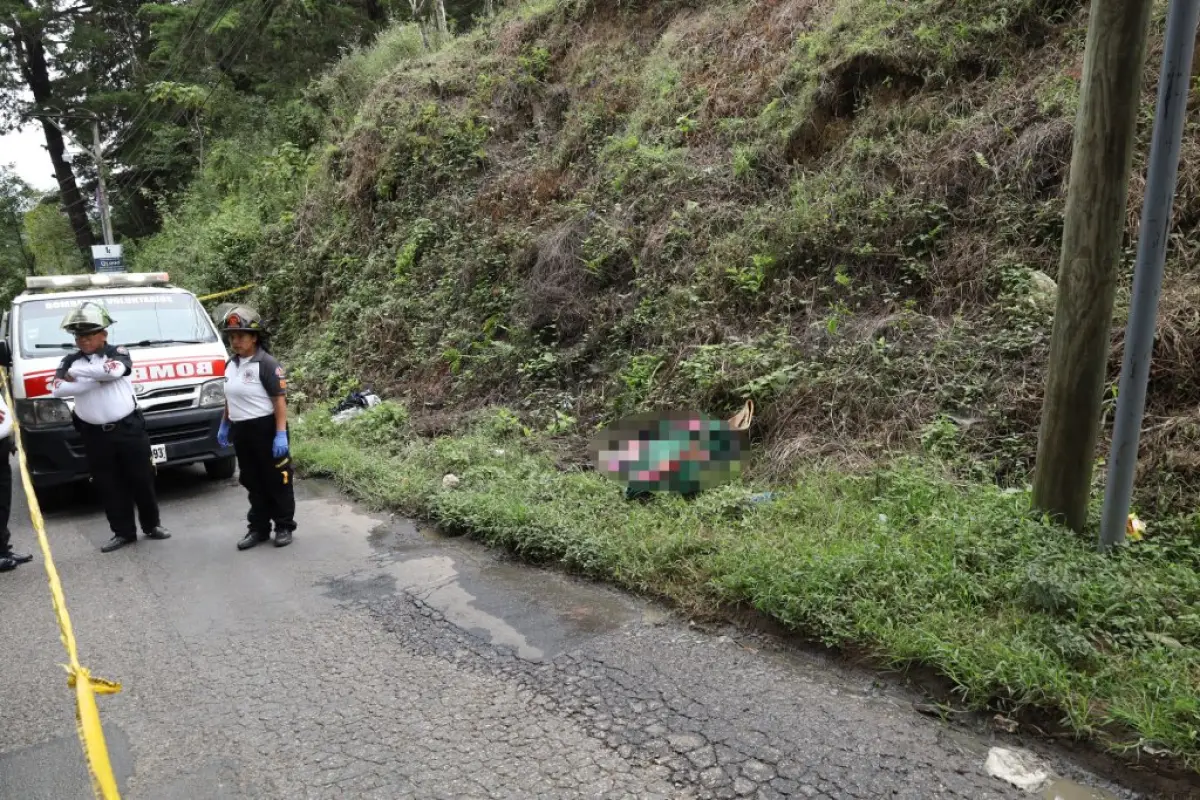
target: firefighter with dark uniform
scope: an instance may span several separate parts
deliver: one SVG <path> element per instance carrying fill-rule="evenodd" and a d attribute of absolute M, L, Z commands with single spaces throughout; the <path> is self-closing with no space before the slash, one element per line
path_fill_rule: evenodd
<path fill-rule="evenodd" d="M 134 509 L 147 539 L 166 540 L 172 536 L 161 524 L 155 488 L 156 474 L 144 417 L 136 402 L 131 379 L 133 369 L 131 356 L 126 348 L 108 344 L 106 329 L 114 323 L 105 309 L 90 300 L 66 314 L 60 326 L 74 335 L 78 350 L 64 357 L 56 373 L 52 393 L 57 398 L 74 397 L 73 422 L 82 439 L 91 477 L 99 491 L 113 536 L 101 549 L 105 554 L 137 542 Z"/>
<path fill-rule="evenodd" d="M 294 473 L 289 450 L 287 410 L 287 384 L 284 369 L 268 350 L 268 333 L 257 313 L 245 305 L 227 310 L 220 322 L 220 327 L 235 355 L 226 363 L 226 411 L 218 433 L 218 441 L 223 447 L 233 443 L 239 468 L 240 481 L 249 494 L 248 532 L 238 543 L 238 550 L 245 550 L 269 540 L 273 522 L 276 548 L 290 544 L 296 527 L 293 483 Z"/>

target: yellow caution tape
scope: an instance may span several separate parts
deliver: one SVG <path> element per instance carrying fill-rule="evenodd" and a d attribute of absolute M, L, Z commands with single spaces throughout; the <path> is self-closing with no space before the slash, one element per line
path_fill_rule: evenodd
<path fill-rule="evenodd" d="M 216 299 L 247 290 L 247 289 L 254 288 L 257 284 L 252 283 L 232 289 L 220 292 L 199 297 L 197 298 L 202 302 Z"/>
<path fill-rule="evenodd" d="M 9 388 L 9 376 L 7 370 L 0 366 L 0 377 L 3 381 L 4 394 L 13 423 L 12 435 L 17 444 L 21 476 L 29 507 L 32 524 L 40 545 L 62 641 L 67 652 L 69 664 L 64 665 L 68 675 L 68 686 L 75 690 L 77 730 L 87 762 L 95 796 L 104 800 L 119 800 L 118 788 L 113 773 L 94 694 L 112 694 L 120 691 L 120 684 L 92 677 L 89 671 L 79 663 L 77 647 L 70 621 L 60 580 L 53 559 L 45 529 L 45 524 L 29 473 L 25 451 L 21 442 L 18 417 Z"/>

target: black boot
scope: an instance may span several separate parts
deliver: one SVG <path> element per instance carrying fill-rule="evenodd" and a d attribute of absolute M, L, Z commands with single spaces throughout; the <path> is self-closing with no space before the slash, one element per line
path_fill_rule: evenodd
<path fill-rule="evenodd" d="M 7 542 L 11 541 L 11 532 L 6 529 L 6 535 L 4 539 L 6 543 L 4 551 L 0 551 L 0 560 L 7 559 L 13 561 L 18 565 L 27 563 L 32 561 L 32 555 L 16 553 Z"/>
<path fill-rule="evenodd" d="M 237 546 L 238 550 L 246 550 L 254 547 L 261 543 L 268 541 L 271 538 L 269 533 L 266 534 L 253 531 L 249 531 L 244 538 L 239 541 Z"/>
<path fill-rule="evenodd" d="M 290 529 L 285 529 L 283 530 L 277 530 L 275 534 L 274 547 L 284 547 L 291 543 L 293 534 Z"/>
<path fill-rule="evenodd" d="M 170 532 L 164 527 L 160 525 L 153 528 L 145 533 L 146 538 L 154 540 L 162 540 L 169 539 L 171 536 Z"/>
<path fill-rule="evenodd" d="M 17 568 L 18 564 L 15 560 L 8 556 L 0 557 L 0 573 L 11 571 Z"/>
<path fill-rule="evenodd" d="M 136 537 L 132 538 L 127 538 L 119 536 L 114 536 L 109 542 L 101 547 L 101 553 L 109 553 L 122 548 L 136 543 Z"/>
<path fill-rule="evenodd" d="M 33 560 L 33 556 L 29 554 L 20 554 L 15 552 L 10 549 L 6 554 L 0 555 L 0 558 L 6 558 L 13 561 L 18 565 L 28 563 Z"/>

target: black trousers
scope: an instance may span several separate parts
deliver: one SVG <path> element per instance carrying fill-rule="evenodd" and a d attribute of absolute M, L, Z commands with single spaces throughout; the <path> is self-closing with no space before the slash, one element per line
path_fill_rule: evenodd
<path fill-rule="evenodd" d="M 101 495 L 107 519 L 114 535 L 131 540 L 137 537 L 134 513 L 135 508 L 143 531 L 149 531 L 161 524 L 155 486 L 156 471 L 152 461 L 150 443 L 142 415 L 136 411 L 107 431 L 77 419 L 76 426 L 82 437 L 91 476 Z"/>
<path fill-rule="evenodd" d="M 295 531 L 294 471 L 290 455 L 275 460 L 272 453 L 276 426 L 273 414 L 231 424 L 230 437 L 234 446 L 239 468 L 239 481 L 248 491 L 250 507 L 247 517 L 249 530 L 265 538 L 270 534 L 272 521 L 276 531 Z"/>
<path fill-rule="evenodd" d="M 11 436 L 0 439 L 0 559 L 10 550 L 10 537 L 9 524 L 11 512 L 12 480 L 12 470 L 10 458 L 12 440 Z"/>

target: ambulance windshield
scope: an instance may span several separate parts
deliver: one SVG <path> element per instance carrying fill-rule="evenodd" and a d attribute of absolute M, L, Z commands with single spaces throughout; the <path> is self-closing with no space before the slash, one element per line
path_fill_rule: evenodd
<path fill-rule="evenodd" d="M 66 314 L 86 300 L 93 301 L 105 307 L 114 321 L 108 332 L 108 343 L 133 347 L 153 347 L 217 342 L 217 335 L 204 310 L 194 296 L 182 293 L 153 293 L 115 294 L 68 298 L 46 298 L 20 303 L 17 319 L 20 346 L 23 356 L 30 358 L 57 357 L 75 349 L 73 335 L 59 327 Z"/>

